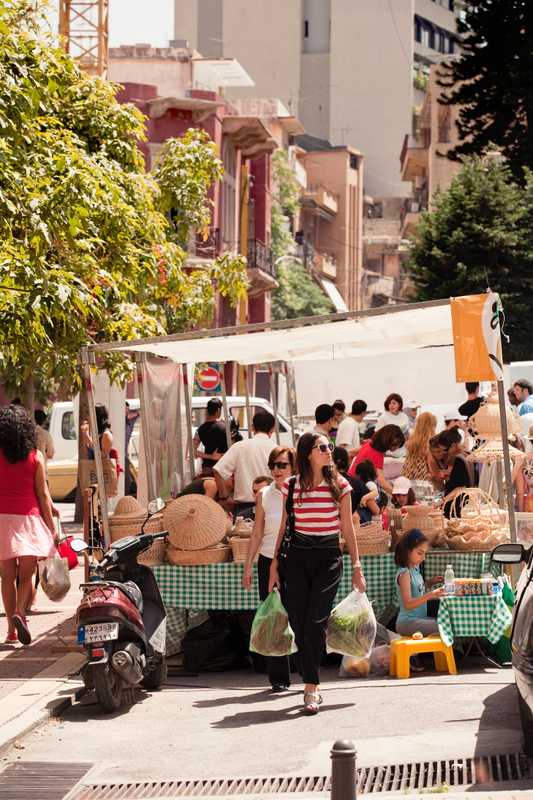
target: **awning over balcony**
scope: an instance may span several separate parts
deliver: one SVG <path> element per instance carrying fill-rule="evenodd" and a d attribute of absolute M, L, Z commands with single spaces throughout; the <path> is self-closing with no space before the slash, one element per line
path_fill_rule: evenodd
<path fill-rule="evenodd" d="M 343 312 L 348 311 L 348 307 L 339 291 L 334 283 L 326 279 L 320 279 L 320 282 L 324 290 L 327 294 L 337 312 Z"/>
<path fill-rule="evenodd" d="M 245 158 L 255 158 L 261 155 L 272 152 L 276 149 L 277 145 L 276 141 L 271 137 L 270 132 L 263 122 L 258 117 L 236 116 L 226 116 L 223 120 L 223 134 L 231 137 L 235 146 L 240 149 Z"/>

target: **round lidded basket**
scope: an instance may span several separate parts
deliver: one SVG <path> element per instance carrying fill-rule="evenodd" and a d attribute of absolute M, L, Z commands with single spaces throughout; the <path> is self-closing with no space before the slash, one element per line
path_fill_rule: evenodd
<path fill-rule="evenodd" d="M 414 528 L 419 529 L 427 538 L 430 544 L 434 545 L 444 532 L 444 516 L 442 511 L 432 507 L 420 505 L 420 506 L 411 505 L 406 507 L 408 511 L 404 517 L 402 523 L 402 531 L 406 532 Z"/>
<path fill-rule="evenodd" d="M 163 528 L 169 532 L 169 542 L 174 548 L 185 551 L 204 550 L 220 543 L 226 534 L 227 518 L 225 511 L 211 498 L 200 495 L 185 495 L 170 502 L 162 512 Z"/>
<path fill-rule="evenodd" d="M 146 517 L 147 513 L 147 509 L 140 504 L 134 496 L 125 496 L 119 499 L 115 507 L 114 513 L 111 518 L 111 520 L 116 520 L 129 518 Z"/>
<path fill-rule="evenodd" d="M 232 551 L 230 546 L 221 544 L 204 549 L 198 550 L 181 550 L 176 548 L 169 544 L 166 549 L 166 559 L 169 564 L 179 566 L 197 566 L 227 562 L 231 560 L 231 555 Z"/>
<path fill-rule="evenodd" d="M 148 549 L 137 556 L 137 563 L 146 566 L 158 566 L 163 564 L 165 560 L 166 548 L 166 544 L 165 540 L 161 539 L 153 542 L 151 546 Z"/>

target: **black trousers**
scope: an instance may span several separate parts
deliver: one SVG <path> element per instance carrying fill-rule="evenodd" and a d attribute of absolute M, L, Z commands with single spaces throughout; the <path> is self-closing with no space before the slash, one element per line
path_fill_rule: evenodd
<path fill-rule="evenodd" d="M 342 558 L 337 535 L 312 536 L 296 533 L 292 538 L 283 577 L 286 583 L 286 605 L 298 648 L 299 670 L 304 683 L 320 684 L 319 672 L 324 650 L 327 623 L 342 575 Z"/>
<path fill-rule="evenodd" d="M 286 686 L 290 686 L 290 671 L 289 656 L 279 656 L 277 657 L 266 657 L 268 675 L 271 685 L 278 684 Z M 257 568 L 258 572 L 259 596 L 262 601 L 268 596 L 268 588 L 270 568 L 272 559 L 259 555 Z M 281 601 L 285 604 L 283 587 L 280 587 Z"/>

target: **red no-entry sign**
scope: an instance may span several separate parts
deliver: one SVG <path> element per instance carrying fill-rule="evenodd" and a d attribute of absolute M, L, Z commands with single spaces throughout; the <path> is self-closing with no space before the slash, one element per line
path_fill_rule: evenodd
<path fill-rule="evenodd" d="M 216 390 L 220 384 L 220 374 L 218 370 L 212 367 L 206 367 L 199 370 L 196 377 L 197 383 L 200 389 L 207 392 Z"/>

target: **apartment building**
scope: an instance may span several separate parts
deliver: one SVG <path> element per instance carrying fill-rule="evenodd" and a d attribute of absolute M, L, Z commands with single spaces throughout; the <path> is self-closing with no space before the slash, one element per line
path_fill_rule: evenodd
<path fill-rule="evenodd" d="M 459 3 L 447 0 L 277 0 L 188 0 L 175 0 L 175 37 L 212 58 L 235 57 L 256 82 L 254 87 L 228 87 L 227 97 L 260 96 L 279 97 L 289 111 L 301 120 L 307 132 L 336 146 L 354 147 L 365 155 L 365 191 L 374 198 L 408 196 L 411 185 L 403 179 L 398 162 L 398 142 L 410 128 L 416 90 L 413 85 L 413 75 L 426 66 L 454 53 L 456 46 L 454 34 Z"/>
<path fill-rule="evenodd" d="M 400 216 L 401 230 L 401 237 L 405 238 L 414 232 L 419 219 L 420 213 L 431 208 L 432 199 L 438 190 L 446 191 L 460 169 L 460 163 L 447 158 L 447 154 L 459 143 L 456 125 L 459 111 L 459 107 L 439 104 L 442 89 L 438 84 L 438 68 L 435 64 L 430 69 L 426 92 L 419 113 L 415 116 L 412 133 L 405 135 L 400 156 L 400 162 L 403 180 L 411 182 L 412 188 L 411 197 L 404 200 Z"/>

